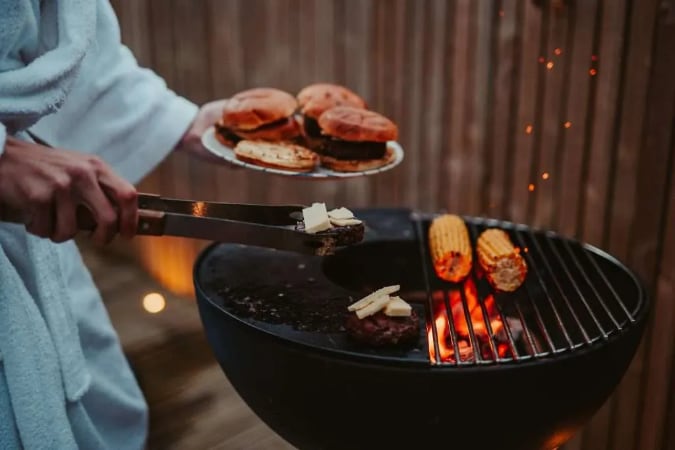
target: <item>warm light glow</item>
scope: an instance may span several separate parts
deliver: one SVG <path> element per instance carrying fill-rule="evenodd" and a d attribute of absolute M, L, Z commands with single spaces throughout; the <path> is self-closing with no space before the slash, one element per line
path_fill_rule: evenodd
<path fill-rule="evenodd" d="M 143 306 L 146 311 L 150 313 L 159 313 L 165 308 L 166 304 L 164 297 L 159 293 L 148 293 L 143 299 Z"/>
<path fill-rule="evenodd" d="M 596 61 L 598 61 L 598 56 L 596 55 L 592 55 L 591 58 L 591 60 L 595 62 Z"/>
<path fill-rule="evenodd" d="M 567 129 L 571 128 L 572 124 L 570 121 L 566 121 L 564 124 L 564 127 Z"/>
<path fill-rule="evenodd" d="M 545 62 L 545 58 L 542 56 L 541 55 L 538 59 L 539 64 L 540 63 L 544 63 Z"/>
<path fill-rule="evenodd" d="M 551 61 L 550 61 L 546 64 L 546 68 L 549 70 L 550 70 L 554 67 L 554 63 Z"/>
<path fill-rule="evenodd" d="M 562 49 L 560 48 L 555 48 L 554 50 L 554 54 L 558 56 L 560 56 L 562 53 Z"/>
<path fill-rule="evenodd" d="M 547 172 L 543 172 L 545 173 L 542 173 L 542 179 L 544 180 L 548 180 L 550 176 L 551 175 Z"/>
<path fill-rule="evenodd" d="M 533 126 L 531 124 L 527 124 L 525 128 L 525 133 L 528 134 L 532 134 L 533 130 Z"/>
<path fill-rule="evenodd" d="M 165 289 L 178 296 L 188 299 L 194 299 L 194 288 L 192 274 L 194 261 L 200 252 L 209 242 L 200 242 L 190 239 L 186 239 L 168 236 L 158 239 L 151 237 L 140 236 L 134 239 L 138 257 L 143 268 Z"/>
<path fill-rule="evenodd" d="M 450 337 L 449 325 L 444 302 L 444 293 L 441 291 L 435 291 L 432 296 L 434 315 L 434 322 L 438 335 L 439 357 L 440 361 L 447 361 L 451 359 L 454 352 Z M 431 326 L 427 326 L 427 330 L 429 354 L 432 361 L 436 361 L 436 354 L 433 336 L 433 332 Z"/>
<path fill-rule="evenodd" d="M 594 76 L 597 75 L 597 70 L 594 68 L 590 69 L 589 72 L 590 76 Z"/>
<path fill-rule="evenodd" d="M 207 204 L 204 202 L 194 202 L 192 205 L 192 214 L 195 216 L 201 217 L 205 217 L 207 214 Z"/>
<path fill-rule="evenodd" d="M 477 350 L 484 359 L 494 359 L 508 355 L 510 351 L 509 346 L 503 343 L 497 343 L 497 356 L 493 351 L 489 344 L 488 324 L 486 322 L 486 315 L 489 322 L 489 327 L 494 337 L 503 330 L 503 325 L 497 309 L 494 297 L 490 295 L 483 299 L 483 308 L 479 299 L 476 286 L 472 278 L 468 278 L 462 286 L 467 309 L 466 314 L 461 290 L 453 289 L 448 292 L 448 298 L 451 315 L 449 319 L 445 303 L 445 293 L 441 291 L 435 291 L 432 296 L 433 308 L 433 322 L 437 331 L 438 341 L 439 358 L 441 362 L 456 361 L 453 339 L 449 320 L 452 320 L 456 334 L 460 361 L 466 361 L 474 358 Z M 436 349 L 434 344 L 432 327 L 428 326 L 427 331 L 429 354 L 432 361 L 436 359 Z M 468 315 L 473 333 L 479 348 L 475 350 L 472 346 L 467 315 Z"/>
<path fill-rule="evenodd" d="M 535 189 L 535 185 L 533 184 L 529 184 L 528 187 L 528 191 L 533 192 Z"/>

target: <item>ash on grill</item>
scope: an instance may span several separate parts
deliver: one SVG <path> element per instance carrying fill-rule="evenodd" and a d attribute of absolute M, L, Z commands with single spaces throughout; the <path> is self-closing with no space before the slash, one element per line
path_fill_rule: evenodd
<path fill-rule="evenodd" d="M 311 284 L 302 286 L 286 288 L 280 291 L 278 286 L 259 286 L 239 287 L 234 295 L 229 287 L 225 287 L 217 291 L 223 301 L 223 306 L 239 317 L 252 319 L 272 324 L 283 324 L 291 326 L 294 330 L 329 333 L 344 331 L 345 312 L 349 301 L 343 297 L 327 298 L 320 298 L 322 292 L 313 292 Z"/>

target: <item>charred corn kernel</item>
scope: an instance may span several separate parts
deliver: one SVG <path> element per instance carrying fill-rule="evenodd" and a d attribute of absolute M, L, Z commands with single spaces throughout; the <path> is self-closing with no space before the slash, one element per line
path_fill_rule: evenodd
<path fill-rule="evenodd" d="M 472 267 L 472 251 L 468 231 L 464 222 L 459 216 L 446 214 L 434 219 L 429 229 L 429 246 L 432 259 L 437 276 L 442 279 L 453 282 L 459 282 L 468 275 Z"/>
<path fill-rule="evenodd" d="M 527 266 L 525 261 L 520 254 L 520 249 L 515 247 L 512 243 L 507 233 L 499 229 L 487 229 L 478 237 L 476 250 L 478 261 L 491 285 L 496 289 L 509 292 L 514 291 L 523 283 L 527 273 Z"/>

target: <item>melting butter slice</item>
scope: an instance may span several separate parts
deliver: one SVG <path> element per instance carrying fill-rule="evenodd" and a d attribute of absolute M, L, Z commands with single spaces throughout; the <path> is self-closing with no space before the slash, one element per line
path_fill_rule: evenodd
<path fill-rule="evenodd" d="M 332 228 L 329 217 L 327 212 L 325 203 L 313 203 L 312 206 L 302 209 L 305 232 L 312 234 Z"/>
<path fill-rule="evenodd" d="M 412 306 L 397 296 L 394 297 L 391 297 L 390 301 L 385 305 L 384 310 L 384 314 L 391 317 L 406 317 L 411 316 L 412 310 Z"/>
<path fill-rule="evenodd" d="M 336 219 L 330 218 L 330 221 L 332 225 L 339 226 L 344 226 L 357 225 L 362 223 L 362 221 L 357 219 Z"/>
<path fill-rule="evenodd" d="M 328 214 L 331 219 L 342 220 L 352 219 L 354 218 L 354 214 L 348 209 L 344 207 L 343 207 L 331 210 Z"/>
<path fill-rule="evenodd" d="M 373 315 L 383 309 L 391 300 L 390 296 L 387 293 L 378 297 L 372 302 L 365 307 L 358 310 L 356 312 L 357 317 L 360 319 Z"/>
<path fill-rule="evenodd" d="M 365 307 L 374 302 L 378 298 L 383 296 L 389 298 L 390 294 L 400 291 L 400 285 L 393 285 L 391 286 L 387 286 L 377 290 L 363 298 L 352 304 L 348 306 L 348 311 L 356 311 Z"/>

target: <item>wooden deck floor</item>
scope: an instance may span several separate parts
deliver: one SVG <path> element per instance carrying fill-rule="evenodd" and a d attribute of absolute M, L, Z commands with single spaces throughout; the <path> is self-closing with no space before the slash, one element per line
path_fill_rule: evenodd
<path fill-rule="evenodd" d="M 258 419 L 240 398 L 229 383 L 213 357 L 202 330 L 196 306 L 192 301 L 173 297 L 162 289 L 132 262 L 121 256 L 98 251 L 85 244 L 81 246 L 84 258 L 100 289 L 112 320 L 119 334 L 126 353 L 136 373 L 150 407 L 150 426 L 149 449 L 238 449 L 283 450 L 294 449 Z M 149 314 L 142 308 L 142 298 L 148 292 L 162 292 L 167 300 L 167 307 L 159 314 Z"/>

